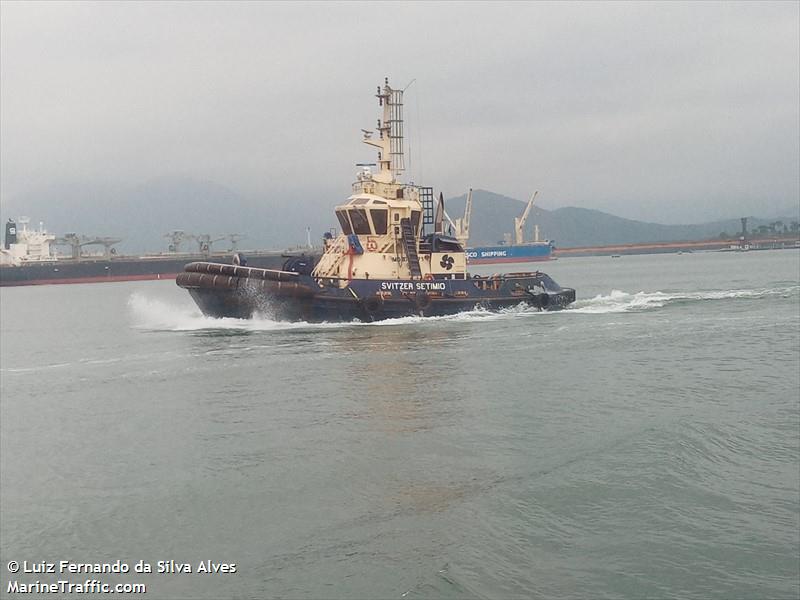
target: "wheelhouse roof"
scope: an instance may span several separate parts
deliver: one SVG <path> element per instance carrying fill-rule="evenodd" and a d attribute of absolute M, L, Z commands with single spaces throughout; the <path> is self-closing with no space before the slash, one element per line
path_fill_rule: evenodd
<path fill-rule="evenodd" d="M 368 207 L 373 208 L 408 208 L 410 205 L 412 209 L 419 209 L 418 203 L 400 198 L 396 199 L 391 199 L 372 194 L 358 193 L 349 197 L 345 203 L 336 207 L 336 210 Z"/>

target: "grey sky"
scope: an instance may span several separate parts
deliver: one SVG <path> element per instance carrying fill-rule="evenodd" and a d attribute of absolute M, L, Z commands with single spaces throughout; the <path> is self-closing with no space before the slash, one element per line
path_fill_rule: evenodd
<path fill-rule="evenodd" d="M 215 181 L 254 198 L 307 192 L 310 198 L 335 202 L 347 196 L 355 162 L 375 158 L 359 141 L 360 127 L 372 128 L 378 115 L 373 92 L 386 74 L 396 87 L 416 79 L 406 95 L 406 118 L 411 148 L 411 177 L 455 197 L 472 185 L 521 199 L 538 188 L 543 208 L 576 205 L 650 221 L 687 222 L 749 214 L 767 215 L 798 206 L 800 190 L 800 3 L 397 3 L 212 3 L 208 2 L 2 3 L 0 10 L 0 197 L 6 203 L 38 186 L 69 181 L 132 185 L 167 174 Z"/>

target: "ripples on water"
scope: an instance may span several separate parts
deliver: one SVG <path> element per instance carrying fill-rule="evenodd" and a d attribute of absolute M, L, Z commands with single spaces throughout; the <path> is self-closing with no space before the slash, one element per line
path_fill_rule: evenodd
<path fill-rule="evenodd" d="M 236 561 L 240 572 L 227 580 L 161 577 L 149 581 L 153 597 L 461 597 L 794 598 L 800 594 L 800 277 L 798 255 L 789 252 L 750 257 L 704 255 L 558 261 L 548 271 L 581 294 L 572 309 L 544 314 L 521 307 L 497 314 L 478 311 L 434 319 L 408 318 L 375 323 L 317 324 L 204 318 L 183 293 L 164 283 L 99 286 L 51 286 L 45 307 L 40 290 L 3 290 L 2 433 L 3 559 L 173 559 Z"/>

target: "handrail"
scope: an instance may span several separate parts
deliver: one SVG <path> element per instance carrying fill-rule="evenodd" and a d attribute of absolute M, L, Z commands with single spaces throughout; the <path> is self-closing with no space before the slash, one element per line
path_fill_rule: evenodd
<path fill-rule="evenodd" d="M 334 242 L 332 247 L 322 255 L 324 257 L 326 254 L 338 252 L 340 253 L 336 259 L 327 270 L 329 273 L 339 269 L 338 268 L 347 255 L 345 251 L 347 247 L 347 237 L 339 237 Z M 325 279 L 335 279 L 332 277 L 324 276 Z M 313 271 L 311 276 L 319 277 L 319 275 L 313 275 Z"/>

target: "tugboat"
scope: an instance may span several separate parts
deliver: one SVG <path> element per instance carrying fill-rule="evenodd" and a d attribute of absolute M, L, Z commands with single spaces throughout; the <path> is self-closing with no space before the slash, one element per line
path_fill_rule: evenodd
<path fill-rule="evenodd" d="M 279 320 L 318 322 L 329 321 L 373 321 L 410 316 L 443 316 L 478 308 L 496 310 L 524 304 L 543 310 L 560 309 L 575 301 L 575 289 L 560 287 L 550 276 L 538 271 L 481 277 L 467 273 L 465 248 L 457 238 L 445 234 L 443 226 L 444 204 L 441 192 L 435 203 L 433 188 L 403 183 L 398 179 L 405 169 L 403 150 L 403 90 L 391 88 L 387 78 L 383 87 L 378 87 L 377 98 L 383 114 L 376 131 L 363 130 L 363 142 L 378 149 L 377 173 L 373 173 L 369 165 L 362 165 L 347 202 L 334 208 L 342 232 L 336 236 L 326 233 L 323 252 L 317 259 L 288 260 L 281 270 L 246 267 L 246 258 L 238 256 L 233 265 L 208 262 L 192 262 L 176 277 L 177 286 L 187 289 L 203 313 L 212 317 L 251 318 L 258 313 Z"/>

